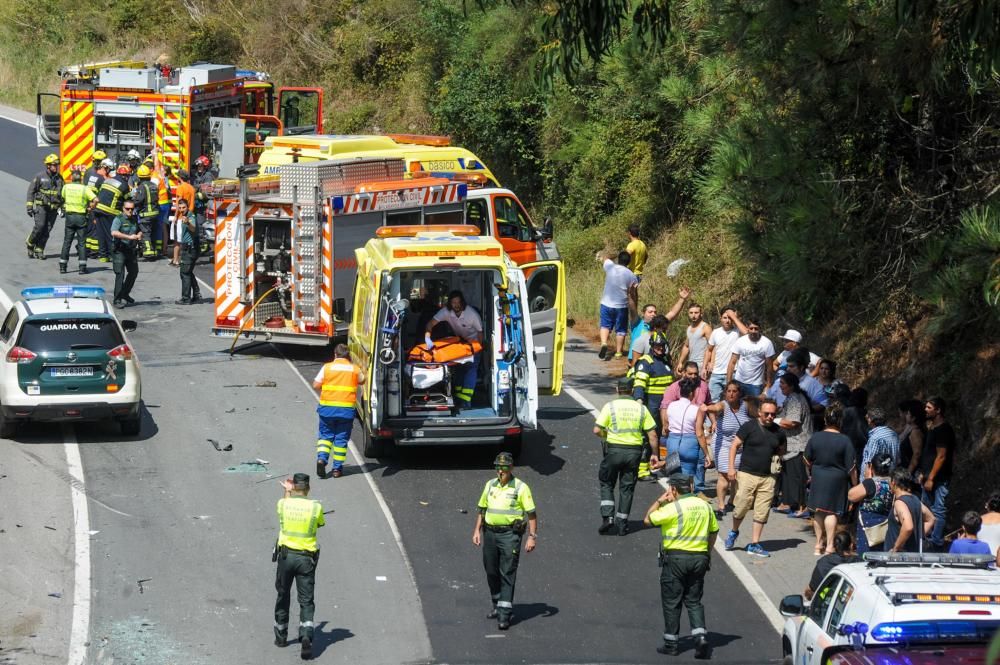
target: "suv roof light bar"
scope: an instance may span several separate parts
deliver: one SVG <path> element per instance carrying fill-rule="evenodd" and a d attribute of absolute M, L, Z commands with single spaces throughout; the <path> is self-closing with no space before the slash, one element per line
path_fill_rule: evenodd
<path fill-rule="evenodd" d="M 986 569 L 996 562 L 996 557 L 992 555 L 978 554 L 917 553 L 865 552 L 862 557 L 869 567 L 886 566 L 919 566 L 942 567 L 966 567 Z"/>

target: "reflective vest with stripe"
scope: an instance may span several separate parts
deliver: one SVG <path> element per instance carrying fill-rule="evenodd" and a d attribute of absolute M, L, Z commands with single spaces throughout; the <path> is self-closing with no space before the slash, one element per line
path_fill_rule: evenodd
<path fill-rule="evenodd" d="M 358 370 L 348 359 L 338 358 L 324 366 L 321 392 L 320 397 L 320 404 L 326 406 L 354 408 L 358 383 Z"/>
<path fill-rule="evenodd" d="M 632 446 L 643 446 L 644 432 L 655 428 L 655 422 L 646 406 L 632 399 L 626 398 L 619 398 L 608 403 L 605 407 L 608 411 L 609 421 L 604 427 L 607 433 L 606 440 L 609 444 Z"/>
<path fill-rule="evenodd" d="M 708 552 L 709 534 L 718 531 L 718 525 L 713 511 L 708 502 L 689 494 L 682 496 L 660 509 L 668 513 L 668 519 L 660 524 L 662 537 L 662 550 L 679 550 L 691 552 Z"/>
<path fill-rule="evenodd" d="M 158 192 L 157 201 L 158 205 L 163 205 L 171 202 L 170 191 L 165 178 L 158 176 L 155 180 L 157 187 L 157 194 Z"/>
<path fill-rule="evenodd" d="M 68 183 L 63 186 L 62 193 L 66 213 L 73 214 L 83 214 L 87 212 L 88 205 L 95 197 L 93 191 L 85 185 L 80 183 Z"/>
<path fill-rule="evenodd" d="M 498 479 L 493 479 L 487 483 L 485 494 L 486 506 L 484 519 L 486 524 L 493 526 L 508 526 L 525 519 L 525 512 L 519 499 L 522 489 L 526 487 L 524 483 L 514 477 L 508 486 L 501 486 Z"/>
<path fill-rule="evenodd" d="M 127 185 L 115 178 L 108 177 L 103 181 L 98 192 L 98 201 L 96 209 L 107 214 L 116 215 L 121 213 L 125 197 L 128 193 Z"/>
<path fill-rule="evenodd" d="M 316 534 L 318 527 L 324 523 L 322 505 L 317 501 L 303 497 L 291 497 L 279 499 L 277 507 L 280 529 L 278 545 L 293 549 L 314 552 L 318 549 L 316 541 Z"/>
<path fill-rule="evenodd" d="M 155 187 L 149 179 L 140 179 L 133 194 L 133 199 L 137 205 L 137 210 L 139 218 L 145 220 L 152 220 L 157 218 L 159 214 L 159 210 Z"/>
<path fill-rule="evenodd" d="M 666 390 L 673 381 L 672 370 L 665 361 L 665 357 L 662 359 L 648 354 L 641 357 L 635 364 L 633 396 L 636 399 L 644 399 L 656 396 L 662 397 Z"/>

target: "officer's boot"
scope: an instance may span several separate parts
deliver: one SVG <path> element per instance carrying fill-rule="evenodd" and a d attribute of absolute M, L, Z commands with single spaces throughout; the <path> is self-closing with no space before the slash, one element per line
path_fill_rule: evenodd
<path fill-rule="evenodd" d="M 675 656 L 679 654 L 679 646 L 677 641 L 664 641 L 663 645 L 656 649 L 657 652 L 664 655 Z"/>
<path fill-rule="evenodd" d="M 312 639 L 308 636 L 304 636 L 300 638 L 301 646 L 301 653 L 300 655 L 302 660 L 308 660 L 312 658 Z"/>
<path fill-rule="evenodd" d="M 44 247 L 36 246 L 34 249 L 35 253 L 35 258 L 41 260 L 45 260 L 46 258 L 44 250 Z"/>
<path fill-rule="evenodd" d="M 710 659 L 711 656 L 709 643 L 705 634 L 700 634 L 695 636 L 695 659 Z"/>
<path fill-rule="evenodd" d="M 274 630 L 275 637 L 274 644 L 277 646 L 282 648 L 287 646 L 287 632 L 281 632 L 275 625 Z"/>
<path fill-rule="evenodd" d="M 79 274 L 85 275 L 89 273 L 88 268 L 86 264 L 80 264 L 79 269 Z"/>
<path fill-rule="evenodd" d="M 598 530 L 601 535 L 605 535 L 610 533 L 614 528 L 614 522 L 612 517 L 604 517 L 601 525 Z"/>
<path fill-rule="evenodd" d="M 29 259 L 35 259 L 35 249 L 32 237 L 30 236 L 26 241 L 26 245 L 27 253 Z"/>
<path fill-rule="evenodd" d="M 67 263 L 60 261 L 59 264 L 59 270 L 60 274 L 66 274 L 67 272 Z"/>

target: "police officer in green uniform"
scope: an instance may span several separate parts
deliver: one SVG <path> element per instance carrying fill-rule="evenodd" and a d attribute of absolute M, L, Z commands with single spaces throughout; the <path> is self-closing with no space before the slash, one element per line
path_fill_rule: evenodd
<path fill-rule="evenodd" d="M 123 205 L 123 212 L 113 219 L 110 229 L 110 234 L 112 238 L 112 262 L 115 275 L 115 282 L 113 303 L 115 307 L 122 308 L 135 302 L 130 295 L 138 274 L 137 245 L 142 239 L 142 233 L 139 229 L 137 216 L 135 212 L 135 203 L 130 200 L 126 200 Z"/>
<path fill-rule="evenodd" d="M 27 213 L 34 221 L 34 226 L 26 241 L 27 252 L 29 258 L 45 259 L 44 249 L 62 204 L 61 194 L 64 181 L 59 171 L 60 159 L 55 153 L 46 156 L 44 160 L 44 170 L 35 176 L 29 185 L 27 196 Z"/>
<path fill-rule="evenodd" d="M 320 553 L 316 540 L 317 529 L 325 524 L 323 509 L 319 501 L 309 499 L 310 477 L 303 473 L 295 473 L 292 479 L 283 480 L 284 497 L 278 501 L 277 508 L 280 530 L 272 560 L 277 562 L 275 586 L 277 593 L 274 615 L 275 645 L 281 647 L 287 646 L 291 585 L 295 582 L 300 606 L 299 623 L 299 635 L 302 659 L 312 658 L 312 643 L 314 636 L 314 597 L 315 573 Z"/>
<path fill-rule="evenodd" d="M 664 619 L 664 644 L 656 650 L 664 655 L 677 655 L 679 650 L 680 613 L 682 602 L 687 609 L 695 644 L 695 659 L 710 659 L 702 598 L 705 575 L 710 568 L 710 558 L 719 530 L 715 515 L 709 504 L 692 494 L 692 480 L 690 476 L 677 474 L 668 478 L 668 488 L 647 510 L 644 523 L 649 526 L 661 526 L 660 571 L 661 602 Z"/>
<path fill-rule="evenodd" d="M 498 476 L 486 483 L 478 503 L 478 511 L 472 539 L 474 546 L 483 546 L 483 560 L 493 607 L 487 618 L 497 618 L 499 630 L 508 630 L 512 616 L 514 591 L 522 539 L 527 538 L 525 551 L 532 552 L 537 544 L 537 514 L 531 491 L 527 484 L 513 476 L 513 458 L 510 453 L 502 452 L 495 459 L 494 465 Z"/>
<path fill-rule="evenodd" d="M 59 273 L 67 273 L 70 251 L 74 239 L 76 239 L 79 269 L 80 274 L 87 274 L 87 249 L 85 241 L 87 233 L 88 219 L 92 203 L 96 198 L 96 193 L 82 182 L 83 174 L 79 167 L 74 166 L 71 172 L 71 181 L 62 187 L 62 198 L 64 202 L 65 218 L 65 224 L 64 237 L 59 260 Z"/>
<path fill-rule="evenodd" d="M 631 383 L 626 377 L 618 381 L 618 397 L 604 405 L 596 421 L 593 433 L 604 440 L 604 454 L 599 468 L 601 525 L 598 531 L 602 534 L 609 534 L 615 527 L 619 536 L 628 534 L 628 518 L 631 508 L 640 460 L 644 456 L 650 460 L 654 468 L 659 464 L 655 453 L 650 452 L 657 444 L 656 423 L 648 408 L 640 402 L 629 397 Z M 618 507 L 615 511 L 614 490 L 617 483 L 619 487 Z"/>
<path fill-rule="evenodd" d="M 633 398 L 645 404 L 651 413 L 656 425 L 656 432 L 663 430 L 660 420 L 660 404 L 667 389 L 673 381 L 672 369 L 669 364 L 667 336 L 661 332 L 652 332 L 649 341 L 649 352 L 637 359 L 633 373 Z M 652 481 L 653 477 L 650 472 L 649 456 L 645 453 L 640 463 L 638 475 L 640 481 Z M 654 443 L 651 452 L 658 452 L 658 443 Z"/>

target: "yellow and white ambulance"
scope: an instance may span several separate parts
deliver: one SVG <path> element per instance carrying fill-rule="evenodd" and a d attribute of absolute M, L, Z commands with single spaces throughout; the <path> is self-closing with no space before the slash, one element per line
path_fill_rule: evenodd
<path fill-rule="evenodd" d="M 386 226 L 378 229 L 374 238 L 355 251 L 357 270 L 348 340 L 353 358 L 371 378 L 360 389 L 357 404 L 365 456 L 372 457 L 387 455 L 393 446 L 445 445 L 502 445 L 515 454 L 520 451 L 523 428 L 537 428 L 538 394 L 558 394 L 561 388 L 563 355 L 566 338 L 565 268 L 559 259 L 515 264 L 495 238 L 476 235 L 478 228 L 467 224 Z M 442 338 L 430 346 L 425 335 L 429 324 L 457 291 L 461 293 L 467 306 L 477 314 L 482 326 L 481 347 L 470 347 L 466 354 L 437 355 Z M 471 389 L 471 403 L 456 399 L 457 375 L 467 375 L 469 363 L 475 363 L 477 379 Z M 530 309 L 542 287 L 554 293 L 550 307 Z M 452 351 L 466 343 L 463 339 L 451 346 Z"/>

